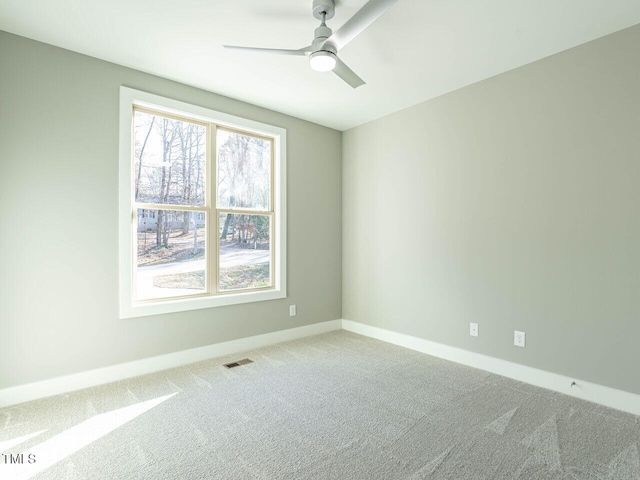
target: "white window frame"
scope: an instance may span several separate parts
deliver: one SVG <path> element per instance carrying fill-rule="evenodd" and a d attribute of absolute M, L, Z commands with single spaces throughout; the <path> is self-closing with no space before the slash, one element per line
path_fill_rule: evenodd
<path fill-rule="evenodd" d="M 137 90 L 122 86 L 120 90 L 119 186 L 119 274 L 120 318 L 129 318 L 278 299 L 286 298 L 286 130 L 281 128 Z M 274 223 L 273 258 L 274 284 L 272 289 L 233 292 L 204 296 L 139 301 L 133 297 L 135 259 L 137 243 L 133 211 L 133 110 L 134 106 L 146 108 L 160 112 L 212 123 L 225 127 L 272 138 L 274 147 L 273 175 Z M 208 181 L 214 193 L 213 177 L 210 171 Z M 213 219 L 212 225 L 217 225 L 217 219 Z M 211 159 L 215 159 L 214 151 Z M 217 227 L 212 231 L 217 232 Z"/>

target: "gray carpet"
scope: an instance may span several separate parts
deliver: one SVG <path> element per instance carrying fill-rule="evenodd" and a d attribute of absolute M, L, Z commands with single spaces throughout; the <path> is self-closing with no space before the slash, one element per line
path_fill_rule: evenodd
<path fill-rule="evenodd" d="M 640 418 L 344 331 L 339 331 L 67 394 L 0 410 L 0 443 L 40 431 L 44 432 L 1 453 L 38 453 L 36 464 L 21 466 L 30 475 L 49 462 L 58 462 L 32 477 L 38 479 L 379 479 L 640 479 Z M 256 362 L 229 370 L 220 364 L 247 356 Z M 0 463 L 0 478 L 12 478 L 8 466 Z"/>

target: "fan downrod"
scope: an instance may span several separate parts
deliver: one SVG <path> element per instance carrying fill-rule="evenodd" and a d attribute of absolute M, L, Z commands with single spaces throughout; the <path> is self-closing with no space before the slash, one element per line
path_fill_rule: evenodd
<path fill-rule="evenodd" d="M 324 20 L 328 20 L 334 17 L 335 11 L 335 0 L 313 0 L 312 8 L 312 12 L 314 17 L 319 20 L 323 20 L 323 12 L 324 14 Z"/>

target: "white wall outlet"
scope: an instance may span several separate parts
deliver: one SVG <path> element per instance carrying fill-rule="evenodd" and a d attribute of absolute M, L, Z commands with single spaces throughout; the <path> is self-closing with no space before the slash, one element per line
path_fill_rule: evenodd
<path fill-rule="evenodd" d="M 290 305 L 289 310 L 290 317 L 291 316 L 296 316 L 296 305 Z"/>
<path fill-rule="evenodd" d="M 470 336 L 477 337 L 478 337 L 479 332 L 478 329 L 478 324 L 476 323 L 470 323 L 470 330 L 469 332 Z"/>
<path fill-rule="evenodd" d="M 525 332 L 518 331 L 514 331 L 514 345 L 517 346 L 521 347 L 525 347 Z"/>

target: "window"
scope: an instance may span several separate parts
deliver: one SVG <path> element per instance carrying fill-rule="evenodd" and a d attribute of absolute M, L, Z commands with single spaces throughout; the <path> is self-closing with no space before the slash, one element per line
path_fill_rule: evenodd
<path fill-rule="evenodd" d="M 285 298 L 285 156 L 285 130 L 122 87 L 121 91 L 120 188 L 120 317 L 131 317 L 281 298 Z"/>

